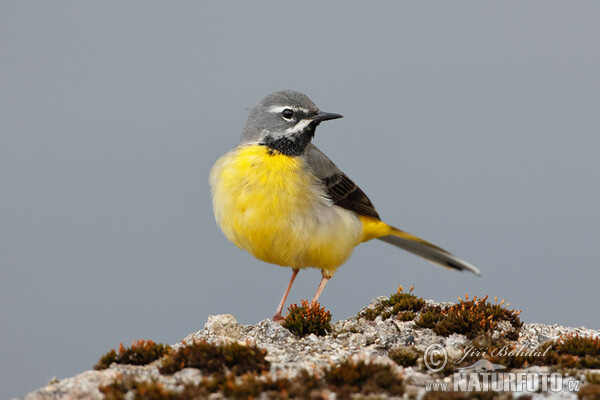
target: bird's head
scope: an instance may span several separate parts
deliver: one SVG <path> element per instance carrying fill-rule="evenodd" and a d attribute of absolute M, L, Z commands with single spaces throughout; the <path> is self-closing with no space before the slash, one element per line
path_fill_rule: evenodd
<path fill-rule="evenodd" d="M 267 146 L 285 155 L 294 156 L 302 155 L 313 137 L 317 126 L 323 121 L 334 119 L 343 117 L 339 114 L 321 112 L 309 97 L 303 94 L 292 90 L 281 90 L 267 96 L 256 105 L 251 111 L 241 139 L 241 143 L 256 143 Z"/>

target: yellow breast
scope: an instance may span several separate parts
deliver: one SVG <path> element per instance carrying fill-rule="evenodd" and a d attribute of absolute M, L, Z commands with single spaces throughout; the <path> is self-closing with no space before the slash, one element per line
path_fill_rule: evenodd
<path fill-rule="evenodd" d="M 302 158 L 283 155 L 260 145 L 249 145 L 238 147 L 219 159 L 214 165 L 210 175 L 216 221 L 228 239 L 257 258 L 267 262 L 294 268 L 313 267 L 323 269 L 331 275 L 351 254 L 353 249 L 362 239 L 362 224 L 354 213 L 334 205 L 324 196 L 323 189 L 318 180 L 306 167 Z"/>

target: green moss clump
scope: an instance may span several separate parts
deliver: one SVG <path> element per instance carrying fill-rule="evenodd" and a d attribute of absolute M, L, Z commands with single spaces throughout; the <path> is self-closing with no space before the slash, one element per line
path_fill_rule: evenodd
<path fill-rule="evenodd" d="M 331 313 L 320 307 L 320 303 L 310 303 L 302 299 L 300 307 L 295 304 L 291 305 L 288 309 L 288 313 L 284 319 L 282 326 L 286 328 L 295 335 L 301 337 L 311 334 L 322 336 L 327 335 L 328 332 L 331 332 Z"/>
<path fill-rule="evenodd" d="M 400 322 L 401 321 L 405 322 L 414 320 L 416 316 L 414 312 L 410 311 L 402 311 L 397 314 L 397 318 Z"/>
<path fill-rule="evenodd" d="M 399 365 L 406 366 L 404 367 L 415 366 L 417 363 L 418 359 L 422 357 L 423 353 L 419 351 L 413 346 L 409 347 L 407 346 L 403 346 L 391 350 L 388 356 L 395 362 Z"/>
<path fill-rule="evenodd" d="M 120 344 L 118 354 L 114 349 L 101 357 L 94 367 L 95 370 L 100 370 L 108 368 L 113 362 L 119 364 L 144 365 L 148 364 L 160 358 L 168 352 L 170 348 L 169 346 L 159 343 L 155 343 L 151 340 L 139 340 L 133 342 L 131 347 L 125 348 L 122 343 Z"/>
<path fill-rule="evenodd" d="M 454 333 L 463 334 L 472 339 L 478 336 L 488 333 L 497 328 L 498 321 L 508 321 L 513 327 L 516 332 L 523 325 L 519 318 L 520 311 L 510 310 L 503 307 L 504 300 L 499 304 L 492 304 L 487 301 L 487 296 L 478 300 L 476 296 L 471 300 L 465 294 L 465 300 L 459 299 L 460 303 L 449 307 L 445 309 L 443 318 L 436 323 L 433 329 L 436 334 L 443 336 L 449 336 Z"/>
<path fill-rule="evenodd" d="M 161 367 L 159 369 L 162 374 L 172 374 L 184 368 L 196 368 L 207 373 L 223 373 L 228 369 L 235 375 L 240 375 L 249 372 L 258 372 L 267 371 L 270 367 L 270 363 L 265 360 L 266 350 L 261 349 L 255 345 L 241 345 L 237 343 L 218 345 L 209 343 L 203 340 L 190 343 L 183 346 L 174 351 L 169 352 L 163 360 Z"/>
<path fill-rule="evenodd" d="M 331 390 L 336 392 L 340 398 L 349 398 L 354 394 L 362 394 L 387 393 L 391 395 L 399 396 L 403 394 L 404 390 L 402 378 L 398 376 L 389 365 L 383 365 L 371 363 L 345 361 L 331 368 L 325 372 L 324 378 Z"/>
<path fill-rule="evenodd" d="M 379 305 L 374 308 L 369 308 L 360 315 L 371 321 L 375 320 L 380 315 L 384 320 L 393 316 L 399 316 L 401 320 L 412 320 L 414 317 L 414 313 L 420 311 L 425 306 L 425 302 L 422 298 L 415 296 L 412 292 L 415 286 L 411 286 L 409 293 L 405 293 L 403 287 L 399 284 L 397 291 L 397 293 L 390 295 L 389 299 L 383 300 Z M 408 319 L 409 315 L 413 317 L 413 318 Z M 413 314 L 406 314 L 406 312 L 410 312 Z M 398 314 L 403 313 L 402 316 Z"/>
<path fill-rule="evenodd" d="M 428 328 L 433 329 L 440 320 L 444 318 L 443 308 L 439 306 L 426 306 L 421 312 L 419 318 L 415 320 L 415 326 L 422 328 Z"/>

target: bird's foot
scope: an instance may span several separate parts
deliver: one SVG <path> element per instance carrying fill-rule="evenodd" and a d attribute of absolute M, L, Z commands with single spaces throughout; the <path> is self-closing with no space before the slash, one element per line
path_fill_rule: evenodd
<path fill-rule="evenodd" d="M 274 322 L 276 322 L 280 324 L 283 323 L 284 319 L 281 315 L 282 314 L 275 314 L 272 318 Z"/>

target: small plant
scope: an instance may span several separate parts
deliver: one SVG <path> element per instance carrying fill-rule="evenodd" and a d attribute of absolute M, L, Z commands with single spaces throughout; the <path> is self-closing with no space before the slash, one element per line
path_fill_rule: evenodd
<path fill-rule="evenodd" d="M 422 328 L 428 328 L 433 329 L 438 322 L 444 317 L 444 313 L 442 307 L 438 306 L 426 306 L 421 312 L 419 318 L 415 320 L 415 326 Z"/>
<path fill-rule="evenodd" d="M 518 354 L 520 348 L 515 344 L 505 344 L 507 351 L 501 353 L 497 352 L 492 356 L 487 357 L 491 362 L 501 364 L 509 368 L 519 368 L 528 366 L 539 365 L 566 368 L 575 368 L 579 369 L 583 368 L 596 369 L 600 368 L 600 339 L 589 336 L 581 336 L 578 334 L 567 334 L 554 341 L 549 341 L 541 345 L 535 349 L 535 353 L 529 354 Z M 509 354 L 512 350 L 513 355 Z"/>
<path fill-rule="evenodd" d="M 400 311 L 397 315 L 397 319 L 400 321 L 405 322 L 414 320 L 416 316 L 414 312 L 410 311 Z"/>
<path fill-rule="evenodd" d="M 270 363 L 264 359 L 267 354 L 266 350 L 261 349 L 255 345 L 242 345 L 235 342 L 227 344 L 219 345 L 209 343 L 204 340 L 190 343 L 183 346 L 174 351 L 170 351 L 163 360 L 162 366 L 159 369 L 162 374 L 172 374 L 184 368 L 196 368 L 207 373 L 223 373 L 228 369 L 235 375 L 240 375 L 249 372 L 258 372 L 267 371 L 270 367 Z"/>
<path fill-rule="evenodd" d="M 284 319 L 282 326 L 286 328 L 297 336 L 302 337 L 313 333 L 316 335 L 323 336 L 332 330 L 330 325 L 331 317 L 331 313 L 323 308 L 321 308 L 319 303 L 309 303 L 305 300 L 302 300 L 299 308 L 295 303 L 288 308 L 288 313 Z"/>
<path fill-rule="evenodd" d="M 393 370 L 391 366 L 372 363 L 366 363 L 363 361 L 353 362 L 347 360 L 325 371 L 324 378 L 331 390 L 336 392 L 340 398 L 349 398 L 353 394 L 358 393 L 362 394 L 385 393 L 398 396 L 404 394 L 403 380 Z"/>
<path fill-rule="evenodd" d="M 384 320 L 393 316 L 397 316 L 400 320 L 405 321 L 412 320 L 415 316 L 414 312 L 419 312 L 425 305 L 425 301 L 411 293 L 415 287 L 412 285 L 408 293 L 405 293 L 403 287 L 399 285 L 395 294 L 390 295 L 389 299 L 384 300 L 374 308 L 367 309 L 363 312 L 362 316 L 371 321 L 375 320 L 380 315 Z"/>
<path fill-rule="evenodd" d="M 596 373 L 589 371 L 590 372 L 586 372 L 585 377 L 586 381 L 591 384 L 600 384 L 600 372 Z"/>
<path fill-rule="evenodd" d="M 292 378 L 281 378 L 274 380 L 269 376 L 258 377 L 256 374 L 251 373 L 243 375 L 237 379 L 230 374 L 226 375 L 217 375 L 210 379 L 204 381 L 198 385 L 189 385 L 185 387 L 184 392 L 187 396 L 186 399 L 207 398 L 210 393 L 219 393 L 228 399 L 250 399 L 254 398 L 277 399 L 288 399 L 292 398 L 305 399 L 316 398 L 311 393 L 315 390 L 318 394 L 323 388 L 323 381 L 310 374 L 304 369 L 298 375 Z"/>
<path fill-rule="evenodd" d="M 464 334 L 471 339 L 496 329 L 499 321 L 508 321 L 516 332 L 523 325 L 519 318 L 520 311 L 510 310 L 503 308 L 504 300 L 500 303 L 492 304 L 487 301 L 488 296 L 478 299 L 475 297 L 471 300 L 465 294 L 465 300 L 459 299 L 460 303 L 446 308 L 443 312 L 444 316 L 435 325 L 433 329 L 436 334 L 443 336 L 448 336 L 454 333 Z"/>
<path fill-rule="evenodd" d="M 593 356 L 600 356 L 600 337 L 594 337 L 590 334 L 589 336 L 581 336 L 575 332 L 570 334 L 567 334 L 558 339 L 557 344 L 557 352 L 560 354 L 566 354 L 580 356 L 580 357 L 588 355 Z"/>
<path fill-rule="evenodd" d="M 416 365 L 419 358 L 422 357 L 423 353 L 418 351 L 414 346 L 411 347 L 403 346 L 390 350 L 389 356 L 393 361 L 399 365 L 407 367 Z"/>
<path fill-rule="evenodd" d="M 115 379 L 111 384 L 99 387 L 99 391 L 103 394 L 105 400 L 123 400 L 127 399 L 140 400 L 171 400 L 184 399 L 177 394 L 167 390 L 162 384 L 152 381 L 148 382 L 144 381 L 139 381 L 131 379 Z M 126 396 L 127 392 L 131 392 L 133 396 Z"/>
<path fill-rule="evenodd" d="M 148 364 L 160 358 L 168 352 L 170 348 L 168 345 L 154 343 L 152 340 L 140 340 L 136 341 L 133 341 L 131 347 L 125 348 L 122 343 L 119 346 L 118 354 L 114 349 L 102 356 L 96 365 L 94 365 L 94 369 L 99 370 L 108 368 L 113 362 L 119 364 L 144 365 Z"/>
<path fill-rule="evenodd" d="M 600 384 L 587 384 L 582 386 L 578 393 L 578 399 L 585 400 L 596 400 L 600 398 Z"/>
<path fill-rule="evenodd" d="M 558 339 L 555 348 L 557 353 L 567 359 L 570 357 L 574 367 L 594 369 L 600 369 L 600 337 L 594 337 L 590 334 L 589 336 L 581 336 L 578 334 L 567 334 Z"/>
<path fill-rule="evenodd" d="M 228 373 L 216 373 L 204 378 L 197 383 L 191 383 L 183 384 L 181 388 L 168 389 L 159 382 L 149 381 L 140 381 L 132 377 L 119 376 L 111 384 L 99 387 L 100 392 L 104 395 L 106 400 L 123 400 L 127 399 L 134 400 L 186 400 L 211 398 L 211 394 L 220 394 L 215 398 L 238 399 L 250 399 L 254 398 L 277 399 L 324 399 L 323 392 L 326 388 L 325 381 L 310 374 L 304 369 L 294 377 L 274 379 L 269 375 L 259 375 L 255 373 L 249 373 L 238 376 Z"/>

